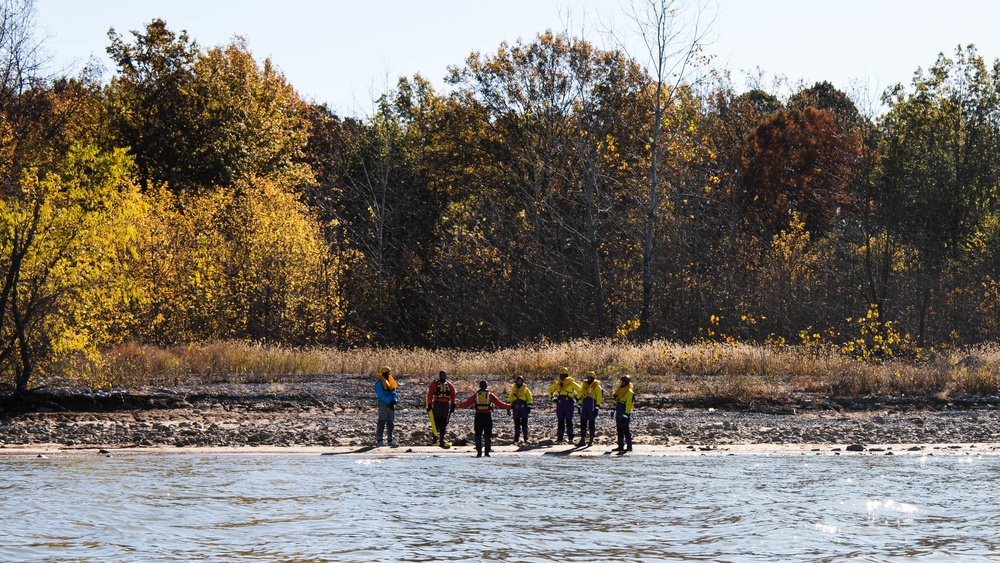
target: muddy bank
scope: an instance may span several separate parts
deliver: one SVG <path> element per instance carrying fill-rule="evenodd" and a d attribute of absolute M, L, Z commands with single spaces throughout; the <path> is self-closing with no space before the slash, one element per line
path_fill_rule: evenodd
<path fill-rule="evenodd" d="M 64 448 L 175 448 L 179 447 L 252 448 L 279 447 L 361 449 L 374 444 L 376 410 L 370 377 L 331 376 L 273 384 L 215 384 L 192 387 L 94 391 L 83 389 L 41 390 L 26 400 L 16 400 L 8 393 L 0 397 L 0 448 L 24 448 L 45 443 Z M 832 399 L 805 396 L 779 404 L 734 405 L 704 400 L 683 400 L 666 396 L 639 396 L 632 424 L 636 445 L 693 449 L 727 446 L 781 445 L 788 446 L 824 444 L 833 447 L 860 446 L 869 449 L 888 444 L 941 444 L 1000 443 L 1000 406 L 995 399 L 958 398 L 949 400 L 893 398 Z M 404 447 L 424 447 L 432 442 L 427 415 L 423 407 L 424 383 L 403 382 L 402 403 L 397 411 L 396 440 Z M 532 445 L 546 445 L 555 438 L 555 409 L 539 397 L 530 420 Z M 448 428 L 448 438 L 454 442 L 472 441 L 472 412 L 458 411 Z M 615 440 L 614 419 L 606 408 L 598 419 L 595 447 L 610 446 Z M 494 413 L 496 446 L 510 444 L 514 428 L 505 412 Z M 472 393 L 471 383 L 459 382 L 460 396 Z"/>

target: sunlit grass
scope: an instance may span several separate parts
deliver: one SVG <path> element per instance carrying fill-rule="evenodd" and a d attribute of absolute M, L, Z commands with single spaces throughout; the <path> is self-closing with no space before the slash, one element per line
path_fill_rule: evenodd
<path fill-rule="evenodd" d="M 994 345 L 936 354 L 922 361 L 893 359 L 876 363 L 863 362 L 833 350 L 821 350 L 798 346 L 773 346 L 711 343 L 681 344 L 665 341 L 634 343 L 612 340 L 581 340 L 521 346 L 492 351 L 429 350 L 416 348 L 376 348 L 341 350 L 330 348 L 295 349 L 235 342 L 223 342 L 165 348 L 128 344 L 107 351 L 101 361 L 65 370 L 58 382 L 121 387 L 156 386 L 223 382 L 230 383 L 270 382 L 321 374 L 328 375 L 367 376 L 386 364 L 403 380 L 428 381 L 445 369 L 462 390 L 470 390 L 480 378 L 503 384 L 522 374 L 536 391 L 542 393 L 562 365 L 578 378 L 588 371 L 595 371 L 608 388 L 613 386 L 621 374 L 631 374 L 639 393 L 683 397 L 699 397 L 744 404 L 756 401 L 785 401 L 798 395 L 849 397 L 872 395 L 908 395 L 924 397 L 960 394 L 995 395 L 1000 391 L 1000 348 Z"/>

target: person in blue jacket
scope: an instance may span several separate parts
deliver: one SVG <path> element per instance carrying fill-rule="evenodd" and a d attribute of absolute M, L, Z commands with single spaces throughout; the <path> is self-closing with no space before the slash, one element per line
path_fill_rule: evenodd
<path fill-rule="evenodd" d="M 397 390 L 398 384 L 392 375 L 389 367 L 384 366 L 379 369 L 374 387 L 378 402 L 377 443 L 378 448 L 384 446 L 383 435 L 387 429 L 389 447 L 395 448 L 399 445 L 393 440 L 395 412 L 395 407 L 399 400 Z"/>

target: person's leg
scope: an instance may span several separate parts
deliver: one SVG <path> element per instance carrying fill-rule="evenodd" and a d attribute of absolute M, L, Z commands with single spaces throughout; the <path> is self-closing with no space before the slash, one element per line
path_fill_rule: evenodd
<path fill-rule="evenodd" d="M 383 440 L 387 417 L 387 407 L 384 403 L 378 402 L 378 418 L 376 434 L 377 444 L 380 446 L 384 444 Z"/>
<path fill-rule="evenodd" d="M 616 429 L 617 435 L 618 451 L 624 451 L 624 422 L 623 418 L 620 414 L 616 413 Z"/>
<path fill-rule="evenodd" d="M 394 429 L 395 409 L 387 409 L 386 427 L 387 433 L 388 442 L 390 446 L 394 447 L 397 445 L 394 439 Z"/>
<path fill-rule="evenodd" d="M 583 404 L 580 411 L 580 427 L 581 439 L 578 445 L 581 446 L 585 444 L 586 438 L 587 426 L 593 411 L 593 399 L 586 399 Z"/>
<path fill-rule="evenodd" d="M 573 438 L 572 423 L 572 419 L 575 413 L 572 400 L 562 399 L 557 403 L 556 412 L 559 422 L 557 436 L 558 441 L 562 441 L 564 435 L 567 431 L 571 442 Z"/>
<path fill-rule="evenodd" d="M 523 403 L 516 400 L 511 412 L 513 425 L 514 425 L 514 441 L 515 445 L 519 441 L 521 428 L 521 418 L 525 409 Z"/>
<path fill-rule="evenodd" d="M 488 413 L 483 415 L 484 437 L 484 449 L 486 457 L 490 457 L 492 442 L 493 422 L 491 414 Z"/>
<path fill-rule="evenodd" d="M 449 418 L 449 407 L 447 403 L 432 403 L 432 412 L 434 416 L 435 422 L 438 432 L 438 436 L 439 444 L 443 446 L 446 439 L 446 431 Z"/>
<path fill-rule="evenodd" d="M 474 418 L 475 445 L 477 453 L 477 457 L 481 457 L 482 451 L 483 425 L 481 415 L 475 413 Z"/>
<path fill-rule="evenodd" d="M 632 451 L 632 442 L 633 438 L 632 433 L 630 427 L 630 416 L 624 420 L 624 434 L 626 446 L 626 451 Z"/>

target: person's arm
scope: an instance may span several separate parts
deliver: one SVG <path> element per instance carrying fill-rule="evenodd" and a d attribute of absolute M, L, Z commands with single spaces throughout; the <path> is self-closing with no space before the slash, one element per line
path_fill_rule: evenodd
<path fill-rule="evenodd" d="M 625 404 L 625 410 L 624 408 L 625 414 L 630 415 L 632 410 L 633 404 L 634 392 L 629 391 L 626 395 Z"/>
<path fill-rule="evenodd" d="M 509 392 L 508 397 L 508 402 L 512 404 L 516 401 L 517 398 L 515 394 L 515 387 L 516 386 L 512 385 Z"/>
<path fill-rule="evenodd" d="M 456 402 L 456 390 L 454 386 L 451 382 L 448 382 L 447 385 L 449 390 L 450 398 L 450 402 L 454 405 Z"/>
<path fill-rule="evenodd" d="M 458 404 L 456 408 L 462 409 L 471 407 L 475 400 L 476 395 L 474 394 L 466 400 Z"/>
<path fill-rule="evenodd" d="M 426 405 L 429 409 L 434 402 L 435 397 L 434 397 L 437 385 L 437 381 L 430 384 L 426 400 Z"/>
<path fill-rule="evenodd" d="M 490 399 L 493 405 L 502 409 L 509 410 L 513 407 L 510 404 L 506 403 L 501 400 L 494 394 L 490 393 Z"/>
<path fill-rule="evenodd" d="M 531 390 L 526 387 L 525 386 L 526 402 L 530 407 L 533 403 L 533 399 L 532 395 L 530 391 Z"/>
<path fill-rule="evenodd" d="M 379 402 L 387 404 L 391 401 L 391 397 L 385 389 L 380 380 L 376 380 L 374 388 L 377 398 Z"/>
<path fill-rule="evenodd" d="M 594 396 L 595 400 L 595 404 L 598 408 L 600 406 L 603 400 L 603 390 L 600 385 L 596 385 Z"/>

